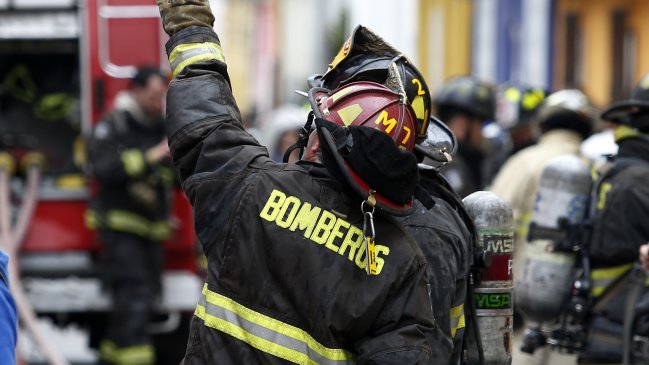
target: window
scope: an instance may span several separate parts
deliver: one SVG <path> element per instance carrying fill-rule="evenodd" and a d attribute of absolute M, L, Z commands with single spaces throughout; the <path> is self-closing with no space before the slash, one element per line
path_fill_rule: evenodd
<path fill-rule="evenodd" d="M 620 100 L 628 97 L 633 86 L 636 53 L 636 43 L 635 34 L 627 28 L 627 21 L 628 15 L 626 10 L 616 10 L 612 12 L 612 75 L 611 96 L 612 100 Z"/>
<path fill-rule="evenodd" d="M 583 35 L 580 28 L 579 16 L 573 12 L 566 15 L 565 23 L 566 34 L 565 53 L 566 57 L 565 70 L 565 77 L 564 84 L 566 88 L 581 88 L 583 79 Z"/>

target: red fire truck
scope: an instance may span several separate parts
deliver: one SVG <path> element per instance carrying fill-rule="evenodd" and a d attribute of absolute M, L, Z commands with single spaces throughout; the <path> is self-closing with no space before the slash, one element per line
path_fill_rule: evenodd
<path fill-rule="evenodd" d="M 18 164 L 31 152 L 39 152 L 45 159 L 37 196 L 38 201 L 18 256 L 23 284 L 28 297 L 38 315 L 61 327 L 72 325 L 79 326 L 89 333 L 90 343 L 95 344 L 99 340 L 111 303 L 102 291 L 94 265 L 100 245 L 92 231 L 86 230 L 84 216 L 90 191 L 84 172 L 84 140 L 97 120 L 108 111 L 117 92 L 125 88 L 137 65 L 146 64 L 167 65 L 163 47 L 167 37 L 162 30 L 157 7 L 154 0 L 0 0 L 0 151 L 9 152 Z M 149 328 L 159 342 L 159 363 L 178 363 L 185 347 L 188 328 L 187 322 L 193 312 L 202 282 L 197 269 L 198 256 L 190 207 L 182 192 L 176 191 L 174 208 L 174 237 L 165 243 L 166 263 L 163 294 L 157 308 L 157 315 Z M 27 185 L 27 174 L 19 168 L 11 179 L 11 195 L 15 206 L 19 206 Z"/>

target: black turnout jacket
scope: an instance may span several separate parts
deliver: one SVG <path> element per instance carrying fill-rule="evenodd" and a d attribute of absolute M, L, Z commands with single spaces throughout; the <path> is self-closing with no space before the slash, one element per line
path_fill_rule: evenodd
<path fill-rule="evenodd" d="M 339 187 L 319 164 L 276 164 L 269 158 L 267 150 L 245 131 L 231 88 L 218 37 L 210 28 L 194 26 L 175 32 L 166 46 L 175 77 L 170 85 L 167 101 L 167 132 L 174 163 L 194 210 L 196 231 L 208 260 L 208 276 L 193 320 L 184 364 L 434 364 L 430 346 L 431 338 L 441 335 L 433 320 L 425 262 L 422 252 L 394 218 L 377 211 L 375 217 L 378 275 L 368 275 L 365 270 L 366 259 L 359 199 Z"/>

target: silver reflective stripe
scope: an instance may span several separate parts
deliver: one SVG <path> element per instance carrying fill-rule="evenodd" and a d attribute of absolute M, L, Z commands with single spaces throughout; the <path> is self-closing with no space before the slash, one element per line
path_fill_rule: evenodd
<path fill-rule="evenodd" d="M 457 318 L 451 318 L 450 326 L 451 328 L 452 336 L 455 337 L 456 332 L 458 328 L 458 325 L 460 321 L 460 317 L 455 317 Z"/>
<path fill-rule="evenodd" d="M 450 313 L 450 318 L 451 336 L 456 337 L 458 331 L 465 327 L 464 304 L 459 305 L 451 308 Z"/>
<path fill-rule="evenodd" d="M 243 313 L 239 313 L 207 300 L 204 288 L 204 293 L 200 298 L 197 316 L 203 319 L 206 326 L 229 334 L 260 350 L 298 364 L 306 363 L 311 364 L 335 365 L 350 364 L 355 364 L 352 354 L 340 349 L 328 349 L 318 343 L 305 333 L 306 338 L 295 338 L 295 327 L 283 323 L 277 320 L 270 319 L 273 326 L 280 325 L 275 328 L 269 328 L 261 323 L 257 323 L 242 317 Z M 237 307 L 248 314 L 254 313 L 259 314 L 237 303 Z M 329 358 L 319 352 L 332 354 Z M 201 307 L 204 307 L 204 316 L 201 317 Z M 321 352 L 311 347 L 321 348 Z M 207 292 L 211 295 L 220 295 L 219 294 Z M 243 332 L 246 336 L 237 336 Z M 232 335 L 233 330 L 238 333 Z M 217 320 L 212 321 L 210 316 Z M 259 320 L 263 322 L 267 320 Z"/>
<path fill-rule="evenodd" d="M 169 55 L 169 60 L 174 77 L 180 73 L 186 66 L 198 62 L 214 59 L 225 62 L 223 55 L 221 46 L 219 44 L 211 42 L 206 42 L 202 43 L 196 43 L 182 44 L 175 47 Z"/>
<path fill-rule="evenodd" d="M 173 70 L 175 70 L 178 66 L 179 64 L 192 57 L 208 53 L 212 53 L 212 49 L 208 47 L 200 47 L 202 48 L 197 48 L 185 51 L 176 58 L 171 64 L 172 71 Z"/>

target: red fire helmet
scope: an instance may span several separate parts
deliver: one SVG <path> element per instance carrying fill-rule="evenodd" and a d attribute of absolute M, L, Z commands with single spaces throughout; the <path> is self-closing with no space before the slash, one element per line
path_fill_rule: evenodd
<path fill-rule="evenodd" d="M 342 126 L 363 126 L 381 130 L 388 134 L 399 148 L 410 151 L 414 148 L 416 136 L 416 116 L 412 108 L 406 101 L 405 97 L 380 84 L 366 81 L 361 81 L 345 85 L 333 91 L 322 88 L 314 88 L 309 93 L 309 97 L 313 111 L 319 117 Z"/>

